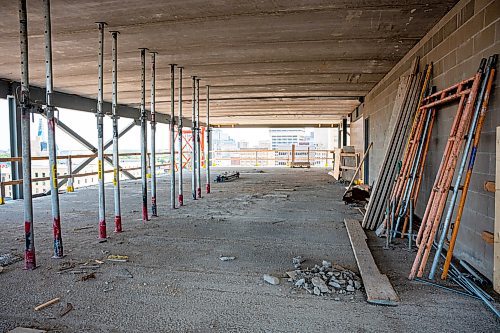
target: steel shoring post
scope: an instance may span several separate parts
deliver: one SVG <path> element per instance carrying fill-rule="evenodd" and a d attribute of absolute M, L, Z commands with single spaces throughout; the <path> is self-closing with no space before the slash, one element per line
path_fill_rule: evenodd
<path fill-rule="evenodd" d="M 31 161 L 30 142 L 30 113 L 31 107 L 29 99 L 28 46 L 27 15 L 26 0 L 19 0 L 20 39 L 21 67 L 21 94 L 20 98 L 21 120 L 22 144 L 22 170 L 23 174 L 24 214 L 25 244 L 25 269 L 32 270 L 36 268 L 36 262 L 34 240 L 33 215 L 32 196 Z"/>
<path fill-rule="evenodd" d="M 179 71 L 179 83 L 178 94 L 179 98 L 178 105 L 179 109 L 178 122 L 178 127 L 179 149 L 179 189 L 178 200 L 179 206 L 183 206 L 183 151 L 182 132 L 183 128 L 182 111 L 182 83 L 183 67 L 178 67 Z"/>
<path fill-rule="evenodd" d="M 433 280 L 444 244 L 448 230 L 449 225 L 452 217 L 459 190 L 461 189 L 460 184 L 462 179 L 469 153 L 473 143 L 474 135 L 480 115 L 482 104 L 491 70 L 492 58 L 490 58 L 487 65 L 487 69 L 482 82 L 480 91 L 476 100 L 475 110 L 467 136 L 467 139 L 462 154 L 462 159 L 453 189 L 452 197 L 448 207 L 444 222 L 443 223 L 442 230 L 429 275 L 429 279 Z"/>
<path fill-rule="evenodd" d="M 151 129 L 151 145 L 150 147 L 151 151 L 150 158 L 151 180 L 151 204 L 152 216 L 156 217 L 158 216 L 157 212 L 156 195 L 157 194 L 156 185 L 156 128 L 155 93 L 155 87 L 156 79 L 155 81 L 156 71 L 156 52 L 150 52 L 151 58 L 151 98 L 150 105 L 151 119 L 150 123 Z"/>
<path fill-rule="evenodd" d="M 207 127 L 206 134 L 207 151 L 206 160 L 206 193 L 209 194 L 210 192 L 210 164 L 211 144 L 211 140 L 210 135 L 211 137 L 210 120 L 210 87 L 208 84 L 206 87 L 206 108 L 207 112 L 206 119 L 206 129 Z"/>
<path fill-rule="evenodd" d="M 99 239 L 107 239 L 105 215 L 105 196 L 104 173 L 104 155 L 103 132 L 103 120 L 104 116 L 103 107 L 103 63 L 104 41 L 104 30 L 106 22 L 98 22 L 99 36 L 98 68 L 98 85 L 97 108 L 97 122 L 98 142 L 97 147 L 98 161 L 98 177 L 99 199 Z"/>
<path fill-rule="evenodd" d="M 197 79 L 195 75 L 192 78 L 192 141 L 193 145 L 192 150 L 192 196 L 193 200 L 197 200 L 196 189 L 197 189 L 196 182 L 196 160 L 197 162 L 196 153 L 196 130 L 197 126 L 196 121 L 196 81 Z"/>
<path fill-rule="evenodd" d="M 196 137 L 196 145 L 197 153 L 196 151 L 197 163 L 197 192 L 198 198 L 202 198 L 201 191 L 201 147 L 200 124 L 200 115 L 199 100 L 200 80 L 201 79 L 197 78 L 196 83 Z"/>
<path fill-rule="evenodd" d="M 122 231 L 121 214 L 120 185 L 120 176 L 119 153 L 118 121 L 119 116 L 117 115 L 118 103 L 118 91 L 117 87 L 118 83 L 117 72 L 118 71 L 117 64 L 117 39 L 119 32 L 117 31 L 111 31 L 112 39 L 112 117 L 113 125 L 112 123 L 113 131 L 113 174 L 114 198 L 114 212 L 115 232 L 118 233 Z"/>
<path fill-rule="evenodd" d="M 146 70 L 145 68 L 146 62 L 145 55 L 147 48 L 140 48 L 141 64 L 141 104 L 140 108 L 141 112 L 140 114 L 141 128 L 141 168 L 142 190 L 142 218 L 144 222 L 149 220 L 148 216 L 147 197 L 147 179 L 146 175 L 147 171 L 147 130 L 146 126 L 147 122 L 147 118 L 145 106 L 145 74 Z"/>
<path fill-rule="evenodd" d="M 46 108 L 48 132 L 48 148 L 50 177 L 51 201 L 53 225 L 54 249 L 53 258 L 63 258 L 63 245 L 61 231 L 60 215 L 59 200 L 59 196 L 57 184 L 57 162 L 56 149 L 55 126 L 54 114 L 55 108 L 52 101 L 53 89 L 52 53 L 51 28 L 51 19 L 50 0 L 43 0 L 44 9 L 45 29 L 45 54 L 46 76 Z"/>
<path fill-rule="evenodd" d="M 171 208 L 174 209 L 176 208 L 175 201 L 175 189 L 176 185 L 175 178 L 175 70 L 176 64 L 171 64 L 170 67 L 171 76 L 170 89 L 171 93 L 170 102 L 171 109 L 170 130 L 170 179 L 170 196 Z"/>

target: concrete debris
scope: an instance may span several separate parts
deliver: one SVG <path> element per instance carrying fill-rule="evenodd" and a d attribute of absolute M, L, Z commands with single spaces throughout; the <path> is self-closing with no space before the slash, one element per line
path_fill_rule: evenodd
<path fill-rule="evenodd" d="M 123 269 L 118 270 L 116 274 L 116 277 L 121 278 L 133 278 L 133 276 L 131 272 L 125 268 L 121 268 Z"/>
<path fill-rule="evenodd" d="M 221 256 L 218 258 L 222 261 L 230 261 L 236 259 L 236 257 L 232 256 Z"/>
<path fill-rule="evenodd" d="M 360 277 L 355 273 L 338 265 L 332 265 L 330 261 L 323 260 L 321 266 L 315 265 L 311 268 L 301 268 L 304 259 L 300 256 L 292 258 L 292 263 L 296 270 L 286 272 L 286 275 L 290 277 L 288 281 L 292 283 L 295 288 L 304 289 L 309 293 L 319 296 L 333 294 L 340 294 L 353 293 L 362 287 L 362 283 Z"/>
<path fill-rule="evenodd" d="M 274 285 L 278 285 L 280 282 L 279 278 L 272 276 L 268 274 L 264 274 L 263 279 L 268 283 Z"/>
<path fill-rule="evenodd" d="M 63 317 L 64 316 L 72 310 L 73 310 L 73 308 L 72 304 L 68 302 L 64 308 L 59 314 L 59 317 Z"/>
<path fill-rule="evenodd" d="M 22 260 L 22 257 L 9 253 L 4 254 L 0 255 L 0 266 L 6 266 L 10 265 L 14 263 Z"/>
<path fill-rule="evenodd" d="M 267 194 L 262 197 L 264 198 L 280 198 L 285 199 L 289 197 L 289 195 L 287 194 Z"/>
<path fill-rule="evenodd" d="M 30 328 L 22 327 L 16 327 L 16 328 L 7 332 L 8 333 L 45 333 L 48 331 L 43 330 Z"/>
<path fill-rule="evenodd" d="M 301 268 L 301 264 L 305 261 L 301 256 L 297 256 L 292 259 L 293 266 L 297 269 L 300 269 Z"/>
<path fill-rule="evenodd" d="M 371 188 L 369 185 L 361 184 L 362 185 L 358 185 L 354 186 L 348 190 L 347 190 L 343 196 L 343 201 L 347 204 L 358 203 L 363 205 L 367 203 L 370 197 L 371 192 Z"/>
<path fill-rule="evenodd" d="M 95 279 L 96 277 L 95 273 L 94 272 L 89 274 L 88 274 L 81 277 L 80 280 L 82 281 L 86 281 L 91 279 Z"/>

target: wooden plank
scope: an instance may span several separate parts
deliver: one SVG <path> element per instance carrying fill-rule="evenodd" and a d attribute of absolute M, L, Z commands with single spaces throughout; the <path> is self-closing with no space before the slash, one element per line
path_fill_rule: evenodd
<path fill-rule="evenodd" d="M 345 219 L 344 221 L 350 240 L 351 244 L 358 266 L 363 282 L 364 287 L 367 295 L 367 302 L 380 305 L 397 306 L 400 300 L 397 294 L 386 275 L 380 273 L 366 242 L 367 237 L 359 221 L 350 219 Z"/>
<path fill-rule="evenodd" d="M 493 287 L 496 292 L 500 293 L 500 127 L 496 127 L 496 176 L 495 182 L 496 186 L 495 193 L 495 218 L 494 227 L 493 262 Z"/>
<path fill-rule="evenodd" d="M 495 193 L 495 182 L 493 181 L 487 181 L 484 183 L 484 187 L 485 191 L 492 193 Z"/>
<path fill-rule="evenodd" d="M 488 231 L 483 231 L 482 233 L 482 237 L 485 242 L 489 244 L 493 244 L 494 242 L 494 234 Z"/>

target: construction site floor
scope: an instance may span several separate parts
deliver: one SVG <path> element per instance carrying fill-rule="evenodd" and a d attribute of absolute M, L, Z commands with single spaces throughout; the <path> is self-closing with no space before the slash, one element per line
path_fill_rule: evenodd
<path fill-rule="evenodd" d="M 5 266 L 0 274 L 0 333 L 18 326 L 38 328 L 53 332 L 321 332 L 493 332 L 499 329 L 499 323 L 480 301 L 406 279 L 414 255 L 402 244 L 391 250 L 383 250 L 384 240 L 369 234 L 369 244 L 380 270 L 389 277 L 401 299 L 400 306 L 388 307 L 367 304 L 363 289 L 353 295 L 317 296 L 293 288 L 283 277 L 279 285 L 271 285 L 262 280 L 263 273 L 281 277 L 284 272 L 293 270 L 292 258 L 299 255 L 306 259 L 303 266 L 314 266 L 324 259 L 358 272 L 357 266 L 343 222 L 345 218 L 362 219 L 359 211 L 341 202 L 344 186 L 334 182 L 325 169 L 259 169 L 238 169 L 241 173 L 240 179 L 228 183 L 212 184 L 212 194 L 195 201 L 191 200 L 189 174 L 185 178 L 185 206 L 171 211 L 169 201 L 169 186 L 167 177 L 160 177 L 158 188 L 159 216 L 145 223 L 141 221 L 141 181 L 123 181 L 122 202 L 123 233 L 113 234 L 113 184 L 106 185 L 108 241 L 98 243 L 97 187 L 91 187 L 60 195 L 63 240 L 66 257 L 52 260 L 52 230 L 50 197 L 34 198 L 34 225 L 38 269 L 25 272 L 22 261 Z M 9 253 L 23 257 L 24 245 L 23 203 L 19 200 L 0 206 L 0 255 Z M 35 312 L 34 307 L 58 296 L 61 302 Z M 127 262 L 107 261 L 109 255 L 129 256 Z M 69 302 L 74 309 L 60 317 Z M 234 256 L 235 260 L 221 261 L 219 256 Z"/>

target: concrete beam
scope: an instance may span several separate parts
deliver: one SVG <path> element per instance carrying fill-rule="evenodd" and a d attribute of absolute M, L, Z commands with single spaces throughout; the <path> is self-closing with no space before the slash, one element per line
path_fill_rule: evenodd
<path fill-rule="evenodd" d="M 56 107 L 81 111 L 86 112 L 95 113 L 96 107 L 96 100 L 94 99 L 77 95 L 55 91 L 53 98 L 54 104 Z M 7 98 L 8 95 L 15 94 L 20 86 L 20 82 L 12 82 L 4 79 L 0 79 L 0 98 Z M 120 104 L 118 108 L 118 115 L 123 118 L 135 119 L 139 119 L 140 111 L 138 108 L 132 106 Z M 40 87 L 30 86 L 30 96 L 32 100 L 41 104 L 45 104 L 45 89 Z M 156 122 L 167 124 L 170 122 L 170 116 L 165 114 L 158 114 L 156 118 Z M 103 109 L 106 115 L 111 115 L 111 102 L 103 102 Z M 191 126 L 191 120 L 184 117 L 183 122 L 186 126 Z M 147 117 L 150 117 L 149 112 Z"/>

